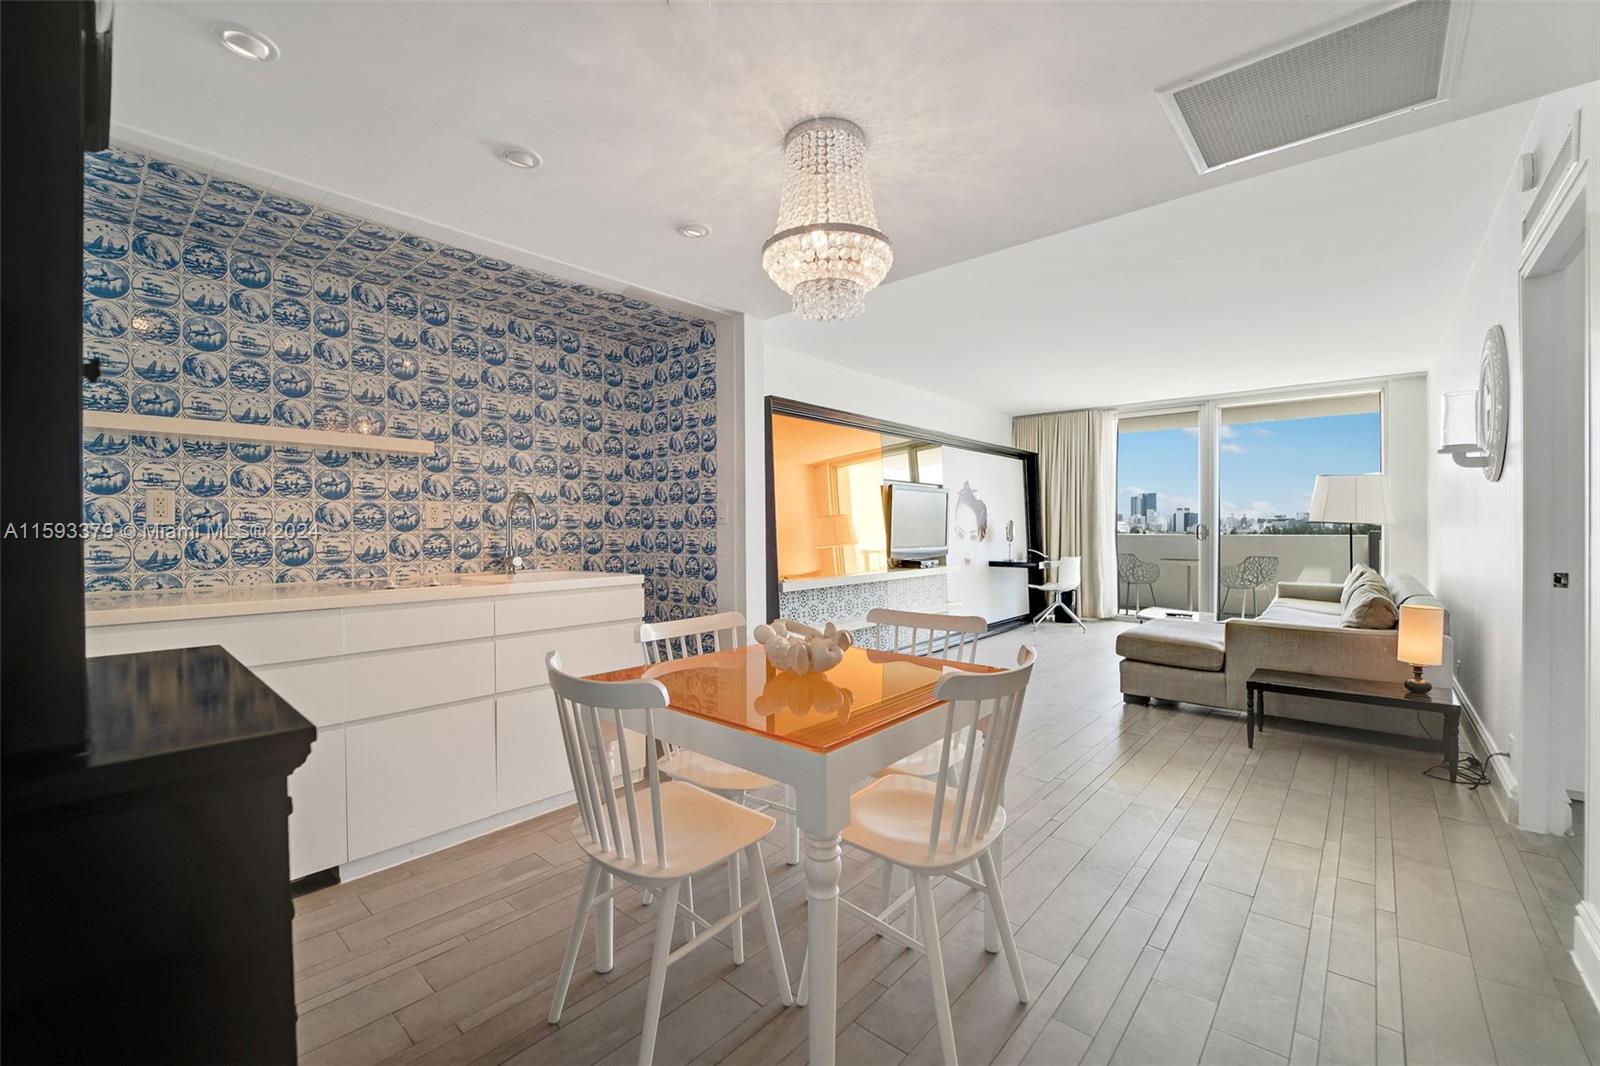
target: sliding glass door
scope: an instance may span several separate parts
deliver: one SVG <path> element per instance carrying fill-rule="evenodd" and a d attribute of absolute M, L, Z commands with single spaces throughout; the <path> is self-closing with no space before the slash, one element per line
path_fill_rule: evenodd
<path fill-rule="evenodd" d="M 1341 581 L 1353 562 L 1380 566 L 1381 526 L 1354 521 L 1359 515 L 1338 515 L 1351 521 L 1317 522 L 1312 501 L 1318 476 L 1377 474 L 1382 466 L 1381 394 L 1371 392 L 1224 406 L 1220 411 L 1218 440 L 1219 482 L 1217 606 L 1219 617 L 1253 617 L 1270 603 L 1277 581 Z"/>
<path fill-rule="evenodd" d="M 1117 549 L 1120 610 L 1126 613 L 1198 612 L 1211 610 L 1209 572 L 1204 545 L 1212 525 L 1203 519 L 1205 500 L 1204 441 L 1208 412 L 1205 406 L 1119 417 Z"/>
<path fill-rule="evenodd" d="M 1354 562 L 1380 566 L 1382 526 L 1315 512 L 1312 501 L 1319 476 L 1378 474 L 1383 469 L 1382 390 L 1371 389 L 1274 398 L 1221 398 L 1175 408 L 1121 412 L 1119 416 L 1117 538 L 1120 609 L 1126 614 L 1195 613 L 1220 617 L 1253 617 L 1269 605 L 1278 581 L 1339 581 Z"/>

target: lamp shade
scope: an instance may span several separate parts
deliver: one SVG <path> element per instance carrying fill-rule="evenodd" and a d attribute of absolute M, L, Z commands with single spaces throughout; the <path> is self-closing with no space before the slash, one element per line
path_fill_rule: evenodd
<path fill-rule="evenodd" d="M 1309 522 L 1321 522 L 1383 525 L 1390 520 L 1387 480 L 1382 473 L 1345 475 L 1317 475 L 1309 513 Z"/>
<path fill-rule="evenodd" d="M 1402 604 L 1399 609 L 1397 659 L 1402 662 L 1420 666 L 1441 665 L 1443 657 L 1445 612 L 1442 607 L 1429 604 Z"/>
<path fill-rule="evenodd" d="M 817 543 L 819 547 L 833 547 L 854 545 L 859 542 L 850 517 L 847 513 L 824 515 L 819 521 L 818 539 Z"/>

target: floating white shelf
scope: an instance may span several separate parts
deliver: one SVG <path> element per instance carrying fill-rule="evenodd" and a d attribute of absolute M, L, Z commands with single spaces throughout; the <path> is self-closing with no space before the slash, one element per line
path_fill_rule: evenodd
<path fill-rule="evenodd" d="M 251 425 L 186 418 L 85 411 L 82 424 L 89 429 L 107 429 L 136 434 L 148 434 L 196 439 L 291 445 L 305 447 L 424 456 L 433 454 L 434 446 L 430 441 L 359 433 L 307 430 L 285 427 Z"/>

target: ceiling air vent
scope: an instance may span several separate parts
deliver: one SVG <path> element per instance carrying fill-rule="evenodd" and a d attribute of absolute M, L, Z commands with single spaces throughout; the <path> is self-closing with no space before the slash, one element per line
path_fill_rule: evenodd
<path fill-rule="evenodd" d="M 1203 173 L 1448 99 L 1463 42 L 1468 5 L 1460 0 L 1410 0 L 1282 44 L 1160 91 L 1162 101 L 1197 170 Z"/>

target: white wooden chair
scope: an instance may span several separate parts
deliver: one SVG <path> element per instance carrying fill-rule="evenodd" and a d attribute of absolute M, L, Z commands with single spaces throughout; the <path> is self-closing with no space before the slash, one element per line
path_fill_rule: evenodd
<path fill-rule="evenodd" d="M 668 692 L 658 681 L 603 682 L 582 679 L 563 672 L 558 652 L 549 653 L 546 662 L 580 815 L 573 827 L 574 838 L 590 860 L 549 1015 L 551 1024 L 559 1022 L 590 912 L 617 894 L 616 878 L 652 892 L 660 898 L 638 1062 L 643 1066 L 652 1061 L 668 967 L 755 909 L 759 909 L 782 1004 L 793 1002 L 759 841 L 775 826 L 775 819 L 683 781 L 661 781 L 652 712 L 668 705 Z M 724 863 L 731 872 L 741 851 L 747 856 L 755 890 L 753 902 L 729 906 L 729 914 L 714 922 L 694 916 L 703 931 L 672 951 L 680 891 L 693 874 Z M 649 806 L 641 811 L 640 792 L 632 784 L 627 745 L 610 743 L 608 738 L 623 735 L 625 728 L 641 732 L 645 739 L 643 796 Z M 613 774 L 619 772 L 622 785 L 619 798 Z"/>
<path fill-rule="evenodd" d="M 976 662 L 977 639 L 987 631 L 987 622 L 982 616 L 962 616 L 873 608 L 866 614 L 867 621 L 876 625 L 877 649 L 968 663 Z M 935 743 L 877 772 L 876 777 L 891 772 L 927 778 L 938 772 L 941 744 Z M 965 753 L 957 752 L 957 762 Z"/>
<path fill-rule="evenodd" d="M 1065 603 L 1065 594 L 1079 590 L 1081 582 L 1081 557 L 1066 557 L 1058 559 L 1050 559 L 1039 552 L 1034 553 L 1041 555 L 1044 572 L 1044 582 L 1037 584 L 1029 583 L 1028 588 L 1044 592 L 1049 596 L 1049 602 L 1045 609 L 1035 616 L 1032 623 L 1034 628 L 1059 610 L 1086 632 L 1086 627 L 1082 621 Z"/>
<path fill-rule="evenodd" d="M 938 682 L 934 694 L 947 702 L 939 773 L 931 780 L 904 775 L 882 776 L 850 798 L 850 820 L 843 833 L 844 842 L 910 872 L 914 886 L 875 915 L 842 898 L 838 901 L 880 934 L 926 956 L 944 1063 L 956 1066 L 957 1050 L 939 937 L 938 917 L 932 890 L 933 877 L 948 876 L 986 893 L 1019 1000 L 1028 1003 L 1030 994 L 1007 915 L 999 876 L 1001 835 L 1006 823 L 1002 789 L 1015 742 L 1025 694 L 1036 655 L 1032 647 L 1022 646 L 1015 669 L 992 673 L 948 673 Z M 921 939 L 891 925 L 893 917 L 914 899 L 920 921 Z M 806 1004 L 809 958 L 802 969 L 799 1003 Z M 960 872 L 977 860 L 980 880 Z M 989 739 L 980 749 L 975 737 L 986 725 Z M 953 754 L 964 735 L 966 756 L 958 760 Z"/>
<path fill-rule="evenodd" d="M 786 803 L 751 794 L 777 786 L 774 780 L 676 745 L 664 744 L 659 766 L 660 772 L 680 781 L 685 781 L 740 803 L 783 812 L 786 817 L 786 861 L 792 865 L 799 863 L 799 833 L 792 792 L 785 787 Z M 743 647 L 748 624 L 742 614 L 731 611 L 693 618 L 641 624 L 635 636 L 645 651 L 646 662 L 655 664 L 702 653 Z M 733 943 L 736 962 L 743 962 L 743 921 L 734 924 Z M 740 903 L 739 876 L 730 868 L 729 893 L 734 907 Z M 692 879 L 685 884 L 686 905 L 692 914 L 694 904 Z M 689 935 L 695 935 L 694 918 L 689 917 Z"/>

